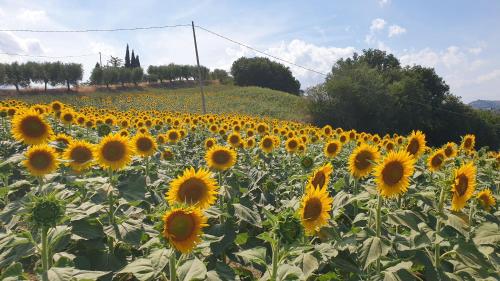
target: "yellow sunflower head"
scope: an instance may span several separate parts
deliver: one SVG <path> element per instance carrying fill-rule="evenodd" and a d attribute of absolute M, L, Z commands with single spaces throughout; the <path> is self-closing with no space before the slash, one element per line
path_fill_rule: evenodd
<path fill-rule="evenodd" d="M 333 158 L 341 151 L 342 145 L 340 141 L 336 140 L 331 140 L 325 143 L 323 151 L 325 156 L 329 158 Z"/>
<path fill-rule="evenodd" d="M 475 142 L 475 135 L 471 134 L 468 134 L 463 137 L 463 138 L 461 146 L 465 151 L 470 151 L 474 150 Z"/>
<path fill-rule="evenodd" d="M 266 153 L 270 153 L 274 150 L 275 146 L 275 138 L 269 135 L 263 136 L 260 142 L 260 147 L 262 151 Z"/>
<path fill-rule="evenodd" d="M 415 159 L 406 151 L 391 151 L 385 156 L 384 160 L 377 165 L 374 170 L 375 178 L 377 185 L 378 192 L 384 197 L 392 197 L 403 194 L 408 190 L 409 182 L 409 177 L 413 174 L 414 170 Z"/>
<path fill-rule="evenodd" d="M 118 134 L 108 135 L 102 139 L 95 149 L 95 158 L 100 166 L 106 169 L 117 170 L 121 169 L 128 165 L 131 162 L 132 156 L 134 153 L 134 149 L 127 138 L 122 136 Z"/>
<path fill-rule="evenodd" d="M 71 124 L 74 122 L 75 118 L 75 114 L 72 109 L 67 108 L 61 112 L 60 118 L 63 123 L 67 125 Z"/>
<path fill-rule="evenodd" d="M 201 236 L 203 233 L 202 228 L 207 226 L 207 219 L 199 209 L 190 207 L 191 208 L 176 208 L 166 212 L 163 217 L 163 223 L 164 225 L 162 234 L 164 238 L 170 242 L 173 247 L 182 253 L 188 253 L 192 251 L 201 240 Z"/>
<path fill-rule="evenodd" d="M 66 149 L 63 154 L 63 158 L 70 161 L 66 164 L 76 171 L 80 171 L 84 170 L 88 168 L 92 165 L 93 156 L 94 152 L 94 146 L 86 141 L 79 140 L 75 140 L 70 142 L 70 143 Z"/>
<path fill-rule="evenodd" d="M 213 178 L 213 174 L 209 171 L 204 169 L 200 169 L 197 171 L 192 167 L 185 170 L 182 175 L 178 177 L 170 183 L 170 188 L 166 195 L 166 199 L 171 206 L 177 204 L 184 204 L 202 209 L 208 208 L 213 205 L 217 198 L 218 186 L 216 182 Z"/>
<path fill-rule="evenodd" d="M 327 188 L 330 180 L 333 169 L 332 164 L 328 163 L 324 165 L 315 170 L 313 173 L 309 178 L 307 187 L 311 186 L 315 188 Z"/>
<path fill-rule="evenodd" d="M 33 110 L 28 110 L 16 114 L 12 120 L 12 125 L 11 129 L 13 137 L 17 140 L 29 145 L 33 145 L 47 143 L 53 135 L 53 131 L 49 124 L 44 120 L 40 114 Z"/>
<path fill-rule="evenodd" d="M 411 135 L 408 137 L 408 141 L 407 145 L 406 150 L 409 154 L 416 158 L 418 158 L 425 150 L 426 143 L 425 136 L 421 131 L 412 131 Z"/>
<path fill-rule="evenodd" d="M 427 162 L 428 169 L 432 172 L 436 172 L 437 171 L 444 165 L 445 161 L 446 158 L 444 149 L 439 149 L 435 151 L 428 157 Z"/>
<path fill-rule="evenodd" d="M 464 207 L 466 203 L 472 196 L 475 190 L 476 186 L 476 168 L 472 162 L 470 162 L 460 166 L 459 168 L 455 170 L 454 181 L 453 181 L 451 190 L 452 194 L 452 205 L 451 209 L 454 211 L 460 211 Z"/>
<path fill-rule="evenodd" d="M 489 188 L 486 188 L 479 192 L 476 197 L 478 201 L 483 208 L 488 211 L 496 204 L 496 200 L 491 191 Z"/>
<path fill-rule="evenodd" d="M 148 134 L 136 134 L 132 140 L 132 144 L 134 145 L 135 151 L 138 155 L 145 157 L 153 155 L 156 152 L 157 148 L 157 144 L 154 138 Z"/>
<path fill-rule="evenodd" d="M 209 167 L 217 170 L 224 171 L 234 166 L 237 160 L 237 153 L 233 149 L 218 145 L 215 145 L 207 151 L 205 157 L 206 162 Z"/>
<path fill-rule="evenodd" d="M 167 149 L 164 150 L 161 154 L 161 158 L 164 160 L 169 160 L 173 159 L 174 155 L 174 154 L 171 150 L 167 148 Z"/>
<path fill-rule="evenodd" d="M 320 228 L 328 224 L 328 220 L 330 217 L 329 211 L 330 213 L 333 201 L 333 200 L 329 195 L 326 188 L 315 188 L 311 186 L 306 188 L 306 192 L 303 197 L 301 201 L 301 205 L 299 211 L 300 218 L 306 232 L 306 234 L 311 235 L 320 230 Z"/>
<path fill-rule="evenodd" d="M 357 178 L 361 178 L 369 175 L 379 158 L 380 154 L 376 147 L 370 145 L 363 143 L 355 149 L 351 154 L 349 158 L 349 170 L 352 175 Z"/>
<path fill-rule="evenodd" d="M 233 132 L 227 137 L 227 141 L 231 147 L 236 148 L 240 147 L 241 143 L 241 137 L 239 133 L 237 132 Z"/>
<path fill-rule="evenodd" d="M 457 152 L 456 145 L 454 142 L 449 142 L 445 144 L 443 148 L 446 158 L 450 158 L 456 156 Z"/>
<path fill-rule="evenodd" d="M 166 132 L 167 140 L 171 143 L 175 143 L 179 141 L 181 137 L 179 130 L 173 129 L 171 129 Z"/>
<path fill-rule="evenodd" d="M 35 176 L 43 176 L 50 173 L 54 172 L 58 166 L 57 153 L 55 149 L 45 144 L 31 146 L 27 151 L 25 155 L 26 159 L 23 161 L 23 165 L 27 168 L 30 173 Z"/>
<path fill-rule="evenodd" d="M 285 143 L 285 147 L 286 151 L 290 153 L 294 153 L 297 152 L 298 148 L 301 143 L 298 138 L 293 137 L 288 139 L 287 139 Z"/>

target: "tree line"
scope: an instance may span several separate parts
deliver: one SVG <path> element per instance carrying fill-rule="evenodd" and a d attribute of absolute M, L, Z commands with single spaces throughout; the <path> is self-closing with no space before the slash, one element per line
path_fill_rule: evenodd
<path fill-rule="evenodd" d="M 158 82 L 163 83 L 163 81 L 169 81 L 171 82 L 177 80 L 193 80 L 198 78 L 198 70 L 197 66 L 193 65 L 180 65 L 171 63 L 167 65 L 161 65 L 157 66 L 151 65 L 148 68 L 148 76 L 147 78 L 149 82 Z M 210 77 L 210 70 L 204 66 L 200 66 L 202 80 L 208 80 Z"/>
<path fill-rule="evenodd" d="M 43 84 L 46 92 L 47 90 L 47 86 L 65 85 L 69 91 L 71 85 L 77 86 L 79 81 L 81 81 L 83 77 L 83 68 L 81 64 L 73 63 L 51 62 L 30 62 L 22 63 L 15 62 L 8 64 L 0 64 L 0 85 L 13 86 L 15 87 L 17 92 L 22 88 L 28 87 L 33 83 Z"/>
<path fill-rule="evenodd" d="M 435 73 L 434 69 L 417 65 L 403 67 L 397 58 L 392 55 L 380 50 L 369 49 L 364 51 L 361 55 L 355 54 L 350 58 L 338 60 L 324 83 L 307 90 L 307 95 L 310 100 L 310 111 L 315 124 L 321 126 L 328 124 L 345 128 L 353 128 L 360 131 L 382 134 L 390 133 L 407 134 L 412 130 L 421 130 L 426 133 L 429 145 L 438 146 L 451 139 L 459 142 L 461 136 L 468 133 L 473 133 L 477 136 L 478 147 L 489 146 L 494 149 L 498 149 L 500 142 L 500 115 L 490 112 L 480 112 L 463 103 L 460 98 L 452 94 L 449 87 L 443 79 Z"/>
<path fill-rule="evenodd" d="M 128 83 L 133 83 L 136 85 L 143 80 L 144 73 L 142 68 L 140 67 L 129 68 L 125 67 L 109 66 L 102 67 L 97 63 L 90 76 L 90 83 L 94 85 L 106 85 L 107 89 L 111 85 L 116 84 L 120 84 L 123 86 Z"/>

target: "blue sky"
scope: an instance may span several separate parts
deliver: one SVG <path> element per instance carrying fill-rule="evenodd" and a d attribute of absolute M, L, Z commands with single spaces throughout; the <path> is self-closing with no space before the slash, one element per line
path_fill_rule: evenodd
<path fill-rule="evenodd" d="M 443 77 L 451 87 L 452 92 L 467 102 L 477 99 L 500 99 L 500 34 L 497 30 L 500 25 L 500 1 L 493 0 L 465 1 L 442 0 L 438 1 L 371 0 L 339 1 L 156 1 L 70 1 L 56 0 L 42 1 L 0 0 L 0 29 L 34 28 L 39 29 L 67 29 L 110 28 L 176 24 L 186 24 L 193 20 L 199 25 L 282 58 L 321 72 L 328 72 L 337 59 L 348 56 L 367 48 L 381 48 L 396 55 L 404 65 L 420 64 L 436 68 L 437 73 Z M 93 54 L 88 56 L 63 60 L 83 63 L 87 78 L 101 51 L 104 55 L 104 62 L 111 55 L 123 57 L 126 42 L 140 55 L 142 65 L 176 63 L 195 64 L 195 59 L 190 28 L 181 27 L 173 29 L 133 32 L 66 34 L 44 34 L 0 32 L 0 52 L 10 52 L 39 55 L 56 56 Z M 229 69 L 232 62 L 240 56 L 255 56 L 254 52 L 199 30 L 197 31 L 201 63 L 209 67 Z M 322 76 L 291 66 L 291 70 L 305 88 L 323 81 Z M 25 61 L 25 58 L 0 55 L 0 61 Z"/>

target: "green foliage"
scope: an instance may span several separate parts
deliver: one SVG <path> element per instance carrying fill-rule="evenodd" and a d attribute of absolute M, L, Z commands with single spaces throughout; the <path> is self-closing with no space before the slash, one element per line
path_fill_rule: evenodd
<path fill-rule="evenodd" d="M 310 111 L 315 123 L 321 126 L 328 124 L 377 134 L 396 133 L 405 135 L 414 130 L 421 130 L 425 132 L 430 145 L 437 146 L 451 140 L 460 143 L 460 137 L 468 133 L 476 134 L 478 146 L 489 146 L 495 149 L 499 147 L 500 140 L 499 115 L 495 113 L 487 113 L 479 112 L 462 103 L 459 98 L 451 94 L 445 81 L 435 73 L 434 69 L 420 66 L 401 67 L 398 60 L 391 54 L 386 54 L 383 50 L 364 50 L 362 55 L 355 54 L 352 58 L 340 59 L 332 69 L 324 84 L 308 89 L 307 94 L 310 100 Z"/>
<path fill-rule="evenodd" d="M 150 65 L 148 68 L 148 74 L 150 78 L 150 82 L 156 82 L 159 80 L 161 84 L 166 80 L 171 82 L 177 80 L 193 80 L 198 79 L 198 67 L 194 65 L 178 65 L 172 63 L 168 65 L 162 65 L 158 66 Z M 201 75 L 203 80 L 208 80 L 210 72 L 208 68 L 204 66 L 200 66 L 201 70 Z"/>
<path fill-rule="evenodd" d="M 236 85 L 245 86 L 258 86 L 283 91 L 296 95 L 300 95 L 300 82 L 294 78 L 289 68 L 281 64 L 262 57 L 248 58 L 243 57 L 233 62 L 231 69 L 231 73 L 234 79 Z"/>

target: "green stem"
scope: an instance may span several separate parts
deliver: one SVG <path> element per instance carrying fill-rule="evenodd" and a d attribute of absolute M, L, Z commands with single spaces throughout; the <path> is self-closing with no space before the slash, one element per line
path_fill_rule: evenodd
<path fill-rule="evenodd" d="M 278 268 L 279 254 L 279 241 L 275 243 L 272 248 L 272 267 L 271 280 L 274 281 L 276 280 L 277 272 Z"/>
<path fill-rule="evenodd" d="M 376 236 L 379 238 L 381 238 L 381 211 L 382 201 L 382 197 L 379 193 L 378 195 L 377 201 L 376 216 Z M 381 266 L 380 262 L 380 258 L 378 258 L 376 264 L 377 272 L 377 276 L 380 275 Z"/>
<path fill-rule="evenodd" d="M 358 181 L 355 177 L 354 179 L 354 195 L 355 197 L 358 193 Z M 354 219 L 357 215 L 358 211 L 358 207 L 357 200 L 355 200 L 354 203 Z"/>
<path fill-rule="evenodd" d="M 109 214 L 109 220 L 111 225 L 115 224 L 114 213 L 114 206 L 113 187 L 113 176 L 112 171 L 110 168 L 108 171 L 109 175 L 110 187 L 110 189 L 108 193 Z"/>
<path fill-rule="evenodd" d="M 437 271 L 440 264 L 440 246 L 438 242 L 438 236 L 441 230 L 441 227 L 442 219 L 441 219 L 443 211 L 445 196 L 445 189 L 443 184 L 441 188 L 439 200 L 438 205 L 438 212 L 436 229 L 435 246 L 435 266 Z"/>
<path fill-rule="evenodd" d="M 49 228 L 47 227 L 43 227 L 42 230 L 42 238 L 41 236 L 42 242 L 42 254 L 41 252 L 42 258 L 42 280 L 44 281 L 48 281 L 48 272 L 47 274 L 49 267 L 49 260 L 48 255 L 49 257 L 48 250 L 48 232 Z"/>
<path fill-rule="evenodd" d="M 177 280 L 176 273 L 176 255 L 175 250 L 173 250 L 170 256 L 169 261 L 169 265 L 170 281 L 175 281 Z"/>
<path fill-rule="evenodd" d="M 469 214 L 469 224 L 468 239 L 470 240 L 472 232 L 473 222 L 473 217 L 475 209 L 475 203 L 474 200 L 471 204 Z"/>

